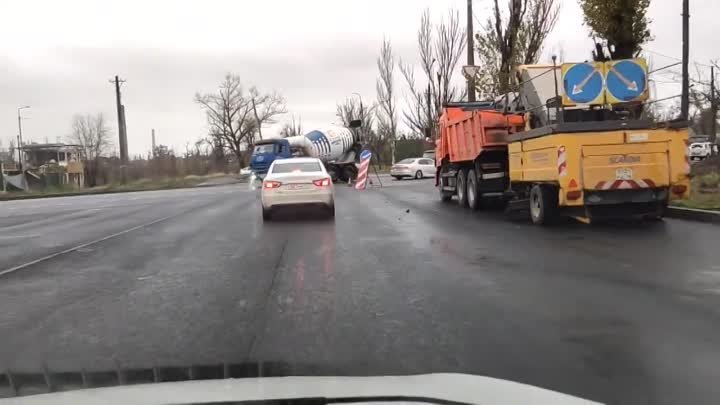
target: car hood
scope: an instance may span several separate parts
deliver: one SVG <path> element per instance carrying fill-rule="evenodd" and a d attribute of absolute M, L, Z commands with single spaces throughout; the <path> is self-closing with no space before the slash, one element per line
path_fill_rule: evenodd
<path fill-rule="evenodd" d="M 563 405 L 586 405 L 598 403 L 520 383 L 480 376 L 461 374 L 426 374 L 424 375 L 376 377 L 273 377 L 171 382 L 88 389 L 30 396 L 0 400 L 0 404 L 71 404 L 75 405 L 96 404 L 192 404 L 308 398 L 333 400 L 343 398 L 345 402 L 414 402 L 447 404 L 451 402 L 490 405 L 544 404 Z"/>

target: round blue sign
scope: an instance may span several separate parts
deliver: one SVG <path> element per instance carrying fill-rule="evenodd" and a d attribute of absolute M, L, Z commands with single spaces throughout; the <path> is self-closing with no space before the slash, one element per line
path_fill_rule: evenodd
<path fill-rule="evenodd" d="M 563 84 L 566 97 L 573 102 L 579 104 L 585 104 L 590 103 L 600 97 L 603 91 L 603 78 L 602 74 L 594 65 L 586 63 L 580 63 L 569 68 L 566 72 L 563 79 Z"/>
<path fill-rule="evenodd" d="M 628 60 L 624 60 L 609 66 L 607 77 L 607 89 L 611 96 L 621 101 L 630 102 L 640 97 L 645 93 L 647 77 L 645 70 L 638 63 Z"/>
<path fill-rule="evenodd" d="M 360 155 L 360 159 L 364 159 L 362 160 L 369 158 L 371 156 L 371 152 L 368 150 L 366 149 L 362 151 Z"/>

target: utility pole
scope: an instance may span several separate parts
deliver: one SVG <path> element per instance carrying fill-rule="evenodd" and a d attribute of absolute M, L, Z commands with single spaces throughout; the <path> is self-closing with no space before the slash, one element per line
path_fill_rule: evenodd
<path fill-rule="evenodd" d="M 120 88 L 121 84 L 125 82 L 125 80 L 121 80 L 116 74 L 114 80 L 109 81 L 115 85 L 117 113 L 118 117 L 118 129 L 121 165 L 121 181 L 124 185 L 127 181 L 126 168 L 128 162 L 126 129 L 124 105 L 122 105 Z"/>
<path fill-rule="evenodd" d="M 17 137 L 18 147 L 17 145 L 18 159 L 18 166 L 22 171 L 22 152 L 20 148 L 21 141 L 20 136 L 19 134 Z"/>
<path fill-rule="evenodd" d="M 682 87 L 681 110 L 681 118 L 686 121 L 689 119 L 689 39 L 689 0 L 683 0 L 683 15 L 682 13 L 683 21 L 682 26 L 683 32 L 682 69 Z"/>
<path fill-rule="evenodd" d="M 151 129 L 151 133 L 152 149 L 152 156 L 155 157 L 156 155 L 156 145 L 155 130 L 153 129 Z"/>
<path fill-rule="evenodd" d="M 715 81 L 715 69 L 714 65 L 711 65 L 710 94 L 711 121 L 711 131 L 710 135 L 711 139 L 711 142 L 715 143 L 717 135 L 717 113 L 718 109 L 716 96 Z"/>
<path fill-rule="evenodd" d="M 30 106 L 25 105 L 27 106 L 17 107 L 18 131 L 18 162 L 20 170 L 22 171 L 22 148 L 23 144 L 22 131 L 22 121 L 21 110 L 30 108 Z"/>
<path fill-rule="evenodd" d="M 472 66 L 474 65 L 474 36 L 473 23 L 472 0 L 467 0 L 467 35 L 466 33 L 467 41 L 467 65 Z M 472 102 L 476 101 L 475 86 L 475 82 L 474 77 L 468 77 L 467 80 L 468 102 Z"/>

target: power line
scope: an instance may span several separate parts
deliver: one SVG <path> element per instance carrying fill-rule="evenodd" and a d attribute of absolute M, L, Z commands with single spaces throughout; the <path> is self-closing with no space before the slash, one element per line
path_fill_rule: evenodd
<path fill-rule="evenodd" d="M 680 62 L 682 62 L 682 58 L 671 56 L 663 53 L 657 52 L 643 47 L 643 51 L 646 52 L 659 56 L 674 60 Z M 706 68 L 710 68 L 713 66 L 711 65 L 698 62 L 695 60 L 691 60 L 694 64 L 705 67 Z"/>

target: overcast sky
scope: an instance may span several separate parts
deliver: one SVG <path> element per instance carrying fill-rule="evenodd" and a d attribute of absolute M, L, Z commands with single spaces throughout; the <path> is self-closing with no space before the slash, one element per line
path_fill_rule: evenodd
<path fill-rule="evenodd" d="M 335 104 L 357 91 L 368 102 L 375 98 L 376 58 L 383 36 L 390 39 L 397 55 L 408 61 L 416 61 L 416 33 L 422 11 L 427 7 L 437 20 L 453 7 L 464 13 L 466 0 L 273 0 L 183 1 L 125 0 L 118 2 L 94 0 L 0 1 L 0 138 L 5 146 L 17 133 L 17 106 L 30 105 L 22 114 L 24 139 L 38 142 L 62 140 L 69 134 L 72 116 L 77 113 L 104 113 L 115 135 L 117 130 L 113 88 L 108 80 L 117 74 L 128 81 L 123 87 L 131 155 L 150 150 L 150 130 L 155 127 L 159 143 L 167 144 L 182 152 L 186 142 L 192 142 L 208 133 L 204 115 L 193 101 L 194 92 L 214 90 L 226 72 L 238 73 L 246 84 L 279 91 L 286 97 L 289 111 L 302 119 L 304 130 L 334 122 Z M 646 47 L 653 52 L 652 64 L 657 67 L 671 63 L 681 55 L 681 0 L 653 0 L 650 12 L 655 40 Z M 544 59 L 562 47 L 566 61 L 585 61 L 592 47 L 576 0 L 563 0 L 560 20 L 547 44 Z M 717 46 L 720 0 L 691 0 L 692 59 L 705 63 L 720 56 Z M 666 95 L 680 90 L 665 75 L 658 80 L 658 91 Z M 483 21 L 489 8 L 489 0 L 475 0 L 475 18 Z M 397 84 L 404 90 L 398 76 Z"/>

